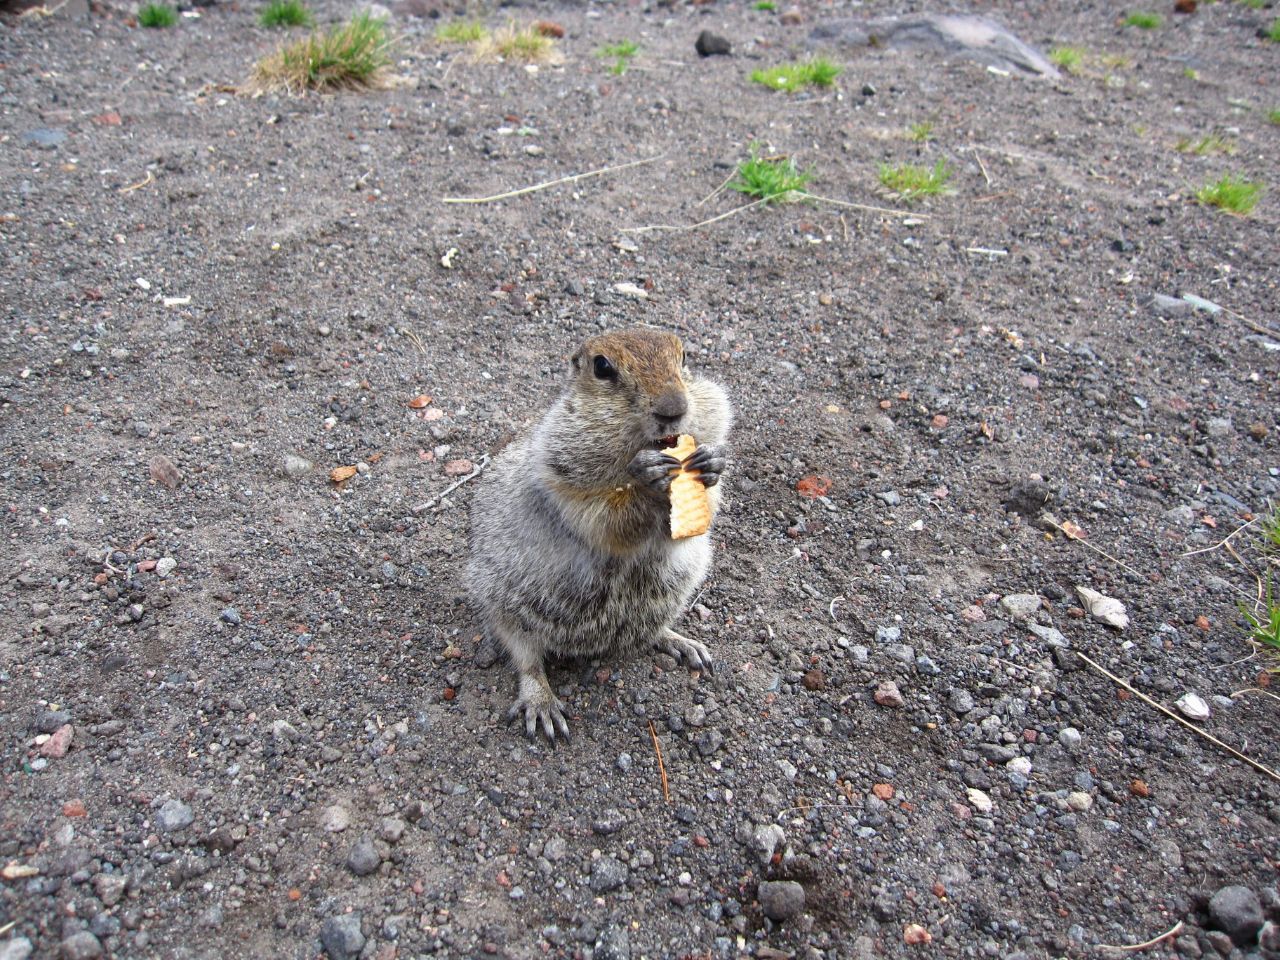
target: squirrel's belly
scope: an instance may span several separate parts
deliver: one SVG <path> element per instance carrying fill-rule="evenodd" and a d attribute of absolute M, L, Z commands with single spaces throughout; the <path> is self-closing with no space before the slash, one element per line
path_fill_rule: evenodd
<path fill-rule="evenodd" d="M 658 563 L 653 555 L 621 563 L 601 571 L 594 590 L 580 591 L 571 586 L 568 592 L 580 601 L 590 598 L 575 609 L 561 597 L 559 622 L 545 622 L 543 631 L 548 650 L 571 656 L 594 656 L 609 653 L 624 653 L 649 647 L 684 610 L 706 573 L 710 560 L 710 544 L 685 541 L 666 549 Z"/>

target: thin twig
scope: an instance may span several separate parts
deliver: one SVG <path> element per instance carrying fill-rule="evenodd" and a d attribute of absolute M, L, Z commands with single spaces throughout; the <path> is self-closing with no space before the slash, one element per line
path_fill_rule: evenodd
<path fill-rule="evenodd" d="M 462 55 L 460 51 L 452 57 L 447 66 L 439 81 L 442 85 L 448 78 L 449 74 Z"/>
<path fill-rule="evenodd" d="M 120 188 L 118 192 L 123 193 L 131 192 L 139 189 L 157 180 L 149 169 L 146 176 L 143 180 L 128 186 Z"/>
<path fill-rule="evenodd" d="M 1242 525 L 1218 542 L 1210 546 L 1189 551 L 1179 555 L 1184 558 L 1199 554 L 1213 551 L 1225 545 L 1233 538 L 1256 522 L 1258 518 L 1256 517 Z"/>
<path fill-rule="evenodd" d="M 843 208 L 890 215 L 895 217 L 929 219 L 931 215 L 917 211 L 903 210 L 876 206 L 845 201 L 814 194 L 807 191 L 800 191 L 801 195 L 805 198 Z"/>
<path fill-rule="evenodd" d="M 843 239 L 846 243 L 849 241 L 849 230 L 848 225 L 844 216 L 840 215 L 839 219 L 842 227 Z"/>
<path fill-rule="evenodd" d="M 643 233 L 651 231 L 666 231 L 681 232 L 694 230 L 728 218 L 744 211 L 768 202 L 772 197 L 764 197 L 743 205 L 711 218 L 688 225 L 671 225 L 659 224 L 630 228 L 621 228 L 620 233 Z"/>
<path fill-rule="evenodd" d="M 14 928 L 16 924 L 16 921 L 10 921 L 2 926 L 0 929 L 0 936 L 4 935 Z"/>
<path fill-rule="evenodd" d="M 524 195 L 559 185 L 619 171 L 660 160 L 667 154 L 663 153 L 655 156 L 617 165 L 589 171 L 486 197 L 441 197 L 442 202 L 453 204 L 483 204 Z"/>
<path fill-rule="evenodd" d="M 1255 693 L 1263 695 L 1280 701 L 1280 696 L 1258 687 L 1253 687 L 1235 691 L 1229 695 L 1233 699 L 1244 694 Z"/>
<path fill-rule="evenodd" d="M 1111 680 L 1159 711 L 1235 757 L 1280 783 L 1280 774 L 1244 754 L 1181 717 L 1137 689 L 1121 678 L 1100 665 L 1084 654 L 1076 651 L 1079 658 Z"/>
<path fill-rule="evenodd" d="M 1100 944 L 1099 948 L 1133 952 L 1140 951 L 1156 945 L 1179 934 L 1184 927 L 1184 923 L 1180 920 L 1173 928 L 1154 938 L 1142 943 L 1129 945 L 1116 945 Z"/>
<path fill-rule="evenodd" d="M 712 199 L 725 189 L 725 188 L 737 174 L 738 172 L 735 168 L 721 183 L 718 187 L 693 206 L 699 207 L 706 203 Z"/>
<path fill-rule="evenodd" d="M 981 172 L 988 187 L 993 186 L 992 181 L 984 164 L 980 153 L 975 146 L 972 151 L 978 163 Z"/>
<path fill-rule="evenodd" d="M 1143 577 L 1144 575 L 1127 564 L 1106 552 L 1084 539 L 1068 534 L 1066 530 L 1053 519 L 1046 514 L 1042 518 L 1056 529 L 1064 534 L 1069 541 L 1079 543 L 1137 576 Z"/>
<path fill-rule="evenodd" d="M 670 803 L 670 796 L 668 780 L 660 744 L 653 721 L 649 719 L 649 728 L 658 763 L 662 789 L 665 802 Z"/>
<path fill-rule="evenodd" d="M 434 508 L 438 510 L 439 506 L 449 494 L 463 485 L 479 476 L 487 466 L 489 459 L 488 455 L 484 455 L 476 464 L 472 471 L 449 486 L 436 497 L 413 509 L 414 514 L 419 514 Z"/>
<path fill-rule="evenodd" d="M 1273 337 L 1280 338 L 1280 331 L 1265 326 L 1255 322 L 1240 314 L 1226 307 L 1222 307 L 1222 311 L 1236 319 L 1257 333 Z"/>

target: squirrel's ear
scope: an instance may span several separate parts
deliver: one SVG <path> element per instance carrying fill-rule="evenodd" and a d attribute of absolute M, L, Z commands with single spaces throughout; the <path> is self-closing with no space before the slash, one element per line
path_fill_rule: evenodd
<path fill-rule="evenodd" d="M 578 372 L 580 368 L 580 363 L 583 351 L 579 350 L 573 354 L 571 358 L 571 367 L 574 373 Z"/>

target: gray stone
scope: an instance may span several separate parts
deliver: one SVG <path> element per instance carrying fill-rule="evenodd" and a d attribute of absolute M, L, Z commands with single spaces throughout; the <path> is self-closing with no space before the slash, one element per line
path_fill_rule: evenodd
<path fill-rule="evenodd" d="M 1269 920 L 1262 927 L 1258 934 L 1258 945 L 1265 953 L 1280 953 L 1280 924 Z"/>
<path fill-rule="evenodd" d="M 702 30 L 695 41 L 695 49 L 700 56 L 705 57 L 720 55 L 730 55 L 732 48 L 730 41 L 723 37 L 708 30 Z"/>
<path fill-rule="evenodd" d="M 617 832 L 625 826 L 627 820 L 617 808 L 607 808 L 592 823 L 593 832 L 600 835 L 609 835 Z"/>
<path fill-rule="evenodd" d="M 237 609 L 233 607 L 227 607 L 220 613 L 220 619 L 224 622 L 234 626 L 240 625 L 242 621 L 239 613 Z"/>
<path fill-rule="evenodd" d="M 884 650 L 885 654 L 892 659 L 905 664 L 912 664 L 915 659 L 915 652 L 913 648 L 907 644 L 897 643 L 886 644 Z"/>
<path fill-rule="evenodd" d="M 311 473 L 314 468 L 314 463 L 307 458 L 294 454 L 285 454 L 281 460 L 280 469 L 284 476 L 291 479 L 298 479 L 306 476 Z"/>
<path fill-rule="evenodd" d="M 397 817 L 386 817 L 380 821 L 378 831 L 380 838 L 391 844 L 398 843 L 407 829 L 407 825 L 405 821 Z"/>
<path fill-rule="evenodd" d="M 22 142 L 44 149 L 55 149 L 65 141 L 67 136 L 67 130 L 60 128 L 38 128 L 22 133 Z"/>
<path fill-rule="evenodd" d="M 22 935 L 0 943 L 0 960 L 25 960 L 32 955 L 34 948 L 31 940 Z"/>
<path fill-rule="evenodd" d="M 98 937 L 88 930 L 83 930 L 64 939 L 60 946 L 60 955 L 63 960 L 93 960 L 103 955 L 103 949 Z"/>
<path fill-rule="evenodd" d="M 350 811 L 342 805 L 335 804 L 322 809 L 320 816 L 320 826 L 327 832 L 340 832 L 344 830 L 350 825 L 351 819 Z"/>
<path fill-rule="evenodd" d="M 897 626 L 878 626 L 876 629 L 875 638 L 876 642 L 884 644 L 896 642 L 901 639 L 901 628 Z"/>
<path fill-rule="evenodd" d="M 358 840 L 349 851 L 346 861 L 347 867 L 358 876 L 366 876 L 376 871 L 381 864 L 382 859 L 374 844 L 372 837 L 366 835 Z"/>
<path fill-rule="evenodd" d="M 1052 648 L 1064 648 L 1069 646 L 1069 640 L 1056 628 L 1045 626 L 1035 623 L 1026 623 L 1026 628 Z"/>
<path fill-rule="evenodd" d="M 1234 432 L 1234 428 L 1233 421 L 1229 418 L 1225 417 L 1209 418 L 1206 424 L 1206 431 L 1208 435 L 1213 438 L 1220 439 L 1230 435 Z"/>
<path fill-rule="evenodd" d="M 323 947 L 331 960 L 343 960 L 359 954 L 365 944 L 365 937 L 361 930 L 361 918 L 359 914 L 345 914 L 328 918 L 322 923 L 320 936 Z"/>
<path fill-rule="evenodd" d="M 52 734 L 61 727 L 71 722 L 72 717 L 69 711 L 54 711 L 42 710 L 37 713 L 34 728 L 37 733 Z"/>
<path fill-rule="evenodd" d="M 1238 885 L 1229 885 L 1217 891 L 1210 900 L 1208 909 L 1212 926 L 1228 935 L 1236 945 L 1243 946 L 1254 941 L 1265 920 L 1260 899 L 1251 888 Z"/>
<path fill-rule="evenodd" d="M 713 728 L 705 731 L 698 736 L 695 741 L 696 746 L 700 754 L 705 757 L 710 756 L 716 752 L 723 743 L 723 736 L 719 731 Z"/>
<path fill-rule="evenodd" d="M 875 496 L 889 507 L 895 507 L 901 503 L 901 498 L 900 494 L 892 490 L 877 493 Z"/>
<path fill-rule="evenodd" d="M 1061 730 L 1058 735 L 1058 739 L 1062 746 L 1071 751 L 1077 750 L 1082 740 L 1082 735 L 1075 727 L 1066 727 Z"/>
<path fill-rule="evenodd" d="M 1010 594 L 1001 598 L 1000 606 L 1008 616 L 1015 620 L 1029 620 L 1034 617 L 1041 607 L 1042 601 L 1038 594 Z"/>
<path fill-rule="evenodd" d="M 994 20 L 974 15 L 929 13 L 867 20 L 839 19 L 820 24 L 814 28 L 809 37 L 810 47 L 828 48 L 834 44 L 861 47 L 870 46 L 873 37 L 877 46 L 904 51 L 917 56 L 930 53 L 967 59 L 1021 75 L 1059 80 L 1060 72 L 1044 55 L 1019 39 Z"/>
<path fill-rule="evenodd" d="M 1194 311 L 1191 304 L 1180 298 L 1154 292 L 1146 302 L 1146 306 L 1158 315 L 1169 317 L 1188 315 Z"/>
<path fill-rule="evenodd" d="M 125 875 L 118 873 L 109 874 L 99 873 L 93 877 L 93 887 L 99 898 L 105 906 L 112 907 L 118 904 L 122 898 L 128 881 Z"/>
<path fill-rule="evenodd" d="M 766 917 L 776 922 L 785 921 L 800 914 L 805 909 L 805 890 L 799 882 L 789 881 L 763 881 L 759 884 L 757 898 Z"/>
<path fill-rule="evenodd" d="M 590 889 L 596 893 L 606 893 L 620 888 L 628 881 L 628 867 L 612 856 L 602 856 L 593 862 L 589 882 Z"/>
<path fill-rule="evenodd" d="M 183 829 L 191 825 L 194 819 L 193 811 L 188 805 L 177 799 L 169 799 L 161 806 L 156 815 L 156 822 L 158 827 L 167 832 L 171 832 Z"/>
<path fill-rule="evenodd" d="M 948 699 L 948 705 L 954 712 L 960 715 L 966 714 L 974 709 L 975 703 L 973 696 L 969 691 L 963 688 L 953 688 L 950 693 Z"/>
<path fill-rule="evenodd" d="M 774 854 L 785 842 L 785 833 L 782 827 L 773 823 L 755 827 L 751 839 L 751 846 L 762 864 L 767 864 L 771 861 Z"/>

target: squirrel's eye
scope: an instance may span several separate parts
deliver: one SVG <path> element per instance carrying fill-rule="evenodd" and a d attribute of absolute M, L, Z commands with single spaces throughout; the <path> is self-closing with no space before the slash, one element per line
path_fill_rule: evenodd
<path fill-rule="evenodd" d="M 593 364 L 594 375 L 600 379 L 616 379 L 617 375 L 617 370 L 607 358 L 601 355 L 597 355 L 594 359 Z"/>

